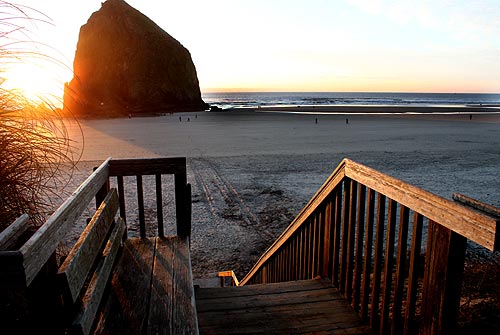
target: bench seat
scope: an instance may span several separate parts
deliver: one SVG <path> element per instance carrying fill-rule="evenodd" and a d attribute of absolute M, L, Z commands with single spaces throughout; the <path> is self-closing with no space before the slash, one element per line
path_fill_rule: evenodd
<path fill-rule="evenodd" d="M 122 254 L 115 268 L 109 287 L 109 292 L 97 320 L 95 334 L 136 334 L 140 333 L 157 334 L 198 334 L 198 327 L 188 239 L 174 236 L 170 237 L 141 238 L 127 239 L 124 243 Z"/>

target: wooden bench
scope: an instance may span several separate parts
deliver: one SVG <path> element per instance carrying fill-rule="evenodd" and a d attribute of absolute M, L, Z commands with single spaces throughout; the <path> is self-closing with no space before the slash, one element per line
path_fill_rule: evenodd
<path fill-rule="evenodd" d="M 31 333 L 35 332 L 57 334 L 77 333 L 81 334 L 98 333 L 140 333 L 146 330 L 156 333 L 171 333 L 194 334 L 198 332 L 189 252 L 190 218 L 191 213 L 190 186 L 186 181 L 186 158 L 159 158 L 161 159 L 107 160 L 86 179 L 27 241 L 14 244 L 25 231 L 27 216 L 23 216 L 0 236 L 0 322 L 7 333 Z M 162 175 L 174 175 L 175 216 L 177 227 L 177 236 L 163 237 L 163 226 Z M 143 175 L 155 175 L 158 237 L 146 237 L 146 219 L 144 214 Z M 80 218 L 95 197 L 97 207 L 85 229 L 61 265 L 57 265 L 56 248 Z M 140 238 L 127 238 L 126 213 L 124 196 L 127 186 L 124 176 L 135 176 L 137 194 Z M 110 187 L 110 177 L 116 177 L 117 189 Z M 133 318 L 126 318 L 127 314 L 139 318 L 137 325 Z"/>
<path fill-rule="evenodd" d="M 70 328 L 80 334 L 89 334 L 96 314 L 105 290 L 106 284 L 112 272 L 125 230 L 125 225 L 121 217 L 115 223 L 114 219 L 119 206 L 117 191 L 113 187 L 97 210 L 86 228 L 59 269 L 58 274 L 62 290 L 64 305 L 70 316 L 71 322 Z"/>

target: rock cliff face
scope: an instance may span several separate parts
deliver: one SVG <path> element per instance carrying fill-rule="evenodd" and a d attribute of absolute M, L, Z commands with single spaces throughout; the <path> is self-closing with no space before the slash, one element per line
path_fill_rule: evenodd
<path fill-rule="evenodd" d="M 74 62 L 74 76 L 70 83 L 65 84 L 64 99 L 65 109 L 78 116 L 111 116 L 167 112 L 203 110 L 208 107 L 202 100 L 196 70 L 188 50 L 148 18 L 122 0 L 107 0 L 97 12 L 93 13 L 86 24 L 81 27 Z"/>

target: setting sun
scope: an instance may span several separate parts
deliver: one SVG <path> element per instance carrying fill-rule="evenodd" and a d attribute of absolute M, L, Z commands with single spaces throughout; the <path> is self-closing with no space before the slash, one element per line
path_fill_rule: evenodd
<path fill-rule="evenodd" d="M 62 91 L 62 84 L 60 79 L 54 77 L 55 69 L 50 64 L 46 65 L 31 63 L 21 63 L 12 65 L 1 74 L 5 79 L 4 88 L 18 90 L 27 99 L 35 102 L 48 100 L 52 101 L 55 97 L 60 98 Z"/>

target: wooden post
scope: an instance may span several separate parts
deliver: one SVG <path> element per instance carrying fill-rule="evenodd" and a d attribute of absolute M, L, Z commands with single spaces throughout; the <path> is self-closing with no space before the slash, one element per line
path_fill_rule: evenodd
<path fill-rule="evenodd" d="M 453 334 L 456 328 L 465 256 L 466 244 L 466 238 L 452 231 L 437 223 L 430 220 L 428 230 L 427 257 L 425 266 L 422 299 L 422 318 L 420 325 L 419 334 Z"/>
<path fill-rule="evenodd" d="M 163 209 L 162 188 L 162 183 L 161 174 L 157 173 L 155 176 L 156 191 L 157 213 L 158 235 L 160 237 L 164 237 L 164 230 L 163 213 Z"/>
<path fill-rule="evenodd" d="M 97 210 L 104 199 L 107 195 L 110 189 L 110 186 L 109 177 L 108 177 L 105 182 L 102 186 L 98 191 L 95 196 L 96 202 L 96 208 Z M 94 171 L 98 169 L 98 167 L 94 167 L 93 170 Z"/>
<path fill-rule="evenodd" d="M 184 173 L 175 173 L 175 195 L 176 213 L 177 235 L 181 237 L 186 237 L 189 235 L 189 231 L 187 229 L 187 217 L 186 194 L 187 189 L 186 186 L 187 180 L 185 170 Z"/>

